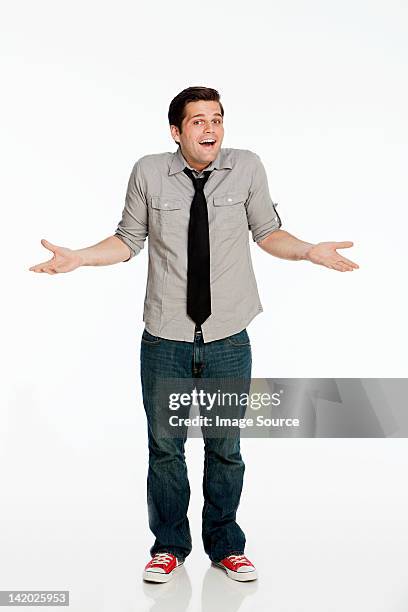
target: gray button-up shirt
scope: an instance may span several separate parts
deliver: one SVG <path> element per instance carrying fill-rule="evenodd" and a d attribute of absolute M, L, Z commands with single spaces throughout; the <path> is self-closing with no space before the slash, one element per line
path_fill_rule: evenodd
<path fill-rule="evenodd" d="M 151 334 L 168 339 L 193 342 L 195 323 L 186 313 L 187 293 L 187 248 L 190 207 L 194 194 L 194 183 L 182 170 L 188 166 L 179 147 L 175 153 L 168 152 L 143 156 L 136 162 L 130 176 L 122 218 L 115 233 L 131 250 L 131 258 L 142 250 L 147 235 L 149 260 L 143 318 L 146 328 Z M 213 170 L 204 187 L 208 211 L 210 243 L 211 281 L 211 316 L 201 325 L 204 342 L 214 341 L 241 331 L 262 310 L 251 260 L 248 229 L 252 234 L 253 240 L 257 242 L 282 226 L 269 192 L 266 172 L 259 156 L 250 150 L 221 148 L 216 158 L 205 170 Z M 204 175 L 193 169 L 197 177 Z"/>

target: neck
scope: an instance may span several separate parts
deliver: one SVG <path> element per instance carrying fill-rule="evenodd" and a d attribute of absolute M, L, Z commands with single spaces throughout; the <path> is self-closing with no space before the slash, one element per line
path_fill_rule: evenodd
<path fill-rule="evenodd" d="M 212 163 L 210 162 L 206 164 L 202 164 L 192 161 L 190 161 L 186 155 L 184 153 L 181 147 L 179 144 L 180 150 L 185 160 L 189 165 L 192 168 L 200 172 L 210 165 Z"/>

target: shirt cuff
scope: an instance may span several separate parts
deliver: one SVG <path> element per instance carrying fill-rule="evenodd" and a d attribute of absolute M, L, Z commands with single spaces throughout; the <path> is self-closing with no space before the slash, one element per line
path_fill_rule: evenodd
<path fill-rule="evenodd" d="M 278 215 L 271 221 L 265 224 L 252 232 L 253 236 L 253 242 L 259 242 L 265 238 L 271 233 L 281 228 L 282 223 Z"/>
<path fill-rule="evenodd" d="M 130 240 L 130 239 L 118 232 L 115 232 L 115 236 L 119 238 L 123 243 L 127 245 L 130 250 L 131 253 L 129 258 L 128 259 L 123 261 L 124 262 L 130 261 L 133 257 L 139 253 L 141 249 Z"/>

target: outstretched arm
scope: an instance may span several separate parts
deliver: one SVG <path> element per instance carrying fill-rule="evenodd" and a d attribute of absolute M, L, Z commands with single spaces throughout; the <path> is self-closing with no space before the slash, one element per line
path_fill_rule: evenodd
<path fill-rule="evenodd" d="M 338 242 L 322 242 L 315 244 L 310 243 L 300 240 L 286 231 L 278 229 L 269 234 L 267 237 L 257 243 L 260 247 L 268 253 L 276 257 L 295 261 L 300 260 L 306 260 L 333 269 L 340 271 L 352 271 L 359 268 L 357 264 L 339 254 L 336 249 L 348 248 L 353 246 L 353 242 L 348 241 Z"/>
<path fill-rule="evenodd" d="M 31 272 L 44 272 L 49 274 L 53 274 L 72 271 L 81 266 L 98 266 L 109 265 L 125 261 L 130 258 L 131 254 L 130 248 L 117 236 L 111 236 L 92 246 L 83 249 L 73 250 L 65 247 L 57 246 L 44 239 L 41 242 L 43 246 L 53 253 L 53 258 L 28 268 Z"/>

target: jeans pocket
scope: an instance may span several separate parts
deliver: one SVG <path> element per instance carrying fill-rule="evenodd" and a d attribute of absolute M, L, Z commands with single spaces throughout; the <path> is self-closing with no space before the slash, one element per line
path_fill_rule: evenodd
<path fill-rule="evenodd" d="M 246 328 L 241 331 L 226 338 L 227 342 L 232 345 L 237 347 L 242 346 L 248 346 L 250 345 L 250 341 Z"/>
<path fill-rule="evenodd" d="M 160 344 L 161 340 L 161 338 L 157 336 L 150 334 L 145 328 L 142 335 L 142 342 L 149 345 L 156 345 Z"/>

